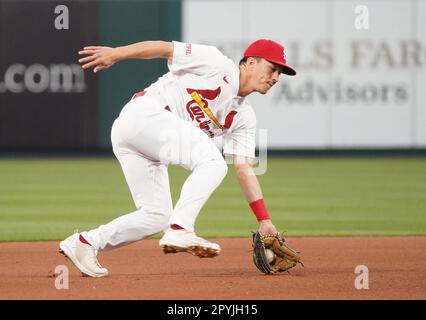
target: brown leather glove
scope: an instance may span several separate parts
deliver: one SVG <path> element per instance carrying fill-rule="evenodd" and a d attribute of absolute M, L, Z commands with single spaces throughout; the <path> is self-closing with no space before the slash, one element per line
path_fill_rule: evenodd
<path fill-rule="evenodd" d="M 262 272 L 266 274 L 272 274 L 278 272 L 288 271 L 289 269 L 295 267 L 299 263 L 303 265 L 299 253 L 285 244 L 285 239 L 278 234 L 262 236 L 259 232 L 253 233 L 253 261 L 256 267 Z"/>

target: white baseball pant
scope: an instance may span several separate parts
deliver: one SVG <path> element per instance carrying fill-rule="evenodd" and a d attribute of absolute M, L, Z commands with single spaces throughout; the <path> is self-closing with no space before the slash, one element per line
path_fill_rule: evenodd
<path fill-rule="evenodd" d="M 137 210 L 90 231 L 82 233 L 83 237 L 99 250 L 119 247 L 145 238 L 166 229 L 170 224 L 176 224 L 193 232 L 195 221 L 202 207 L 213 192 L 219 185 L 227 173 L 227 165 L 219 150 L 211 139 L 202 131 L 191 123 L 184 120 L 164 109 L 164 103 L 146 95 L 132 100 L 127 103 L 114 123 L 112 129 L 111 136 L 113 151 L 120 163 L 137 209 Z M 167 168 L 169 164 L 180 165 L 192 172 L 183 185 L 179 199 L 174 209 L 171 198 Z"/>

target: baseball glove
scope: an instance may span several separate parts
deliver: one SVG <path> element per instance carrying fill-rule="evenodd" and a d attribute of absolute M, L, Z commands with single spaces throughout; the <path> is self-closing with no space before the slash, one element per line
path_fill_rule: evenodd
<path fill-rule="evenodd" d="M 262 236 L 259 232 L 253 233 L 253 240 L 252 244 L 253 248 L 253 261 L 256 267 L 262 272 L 266 274 L 274 274 L 272 273 L 287 271 L 295 266 L 299 263 L 303 265 L 299 253 L 286 245 L 284 239 L 279 234 Z"/>

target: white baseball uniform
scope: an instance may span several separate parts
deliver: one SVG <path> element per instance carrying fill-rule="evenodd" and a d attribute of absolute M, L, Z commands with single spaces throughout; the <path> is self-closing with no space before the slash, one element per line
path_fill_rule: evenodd
<path fill-rule="evenodd" d="M 214 47 L 173 41 L 174 48 L 173 59 L 167 63 L 170 71 L 141 93 L 136 94 L 124 107 L 113 125 L 111 135 L 113 150 L 120 163 L 137 209 L 136 211 L 120 217 L 98 228 L 81 234 L 97 249 L 108 249 L 134 242 L 164 230 L 172 223 L 194 232 L 195 221 L 202 207 L 227 174 L 227 165 L 221 153 L 211 138 L 223 135 L 223 153 L 254 157 L 256 117 L 252 108 L 246 99 L 238 96 L 239 82 L 239 67 Z M 192 172 L 183 185 L 179 199 L 173 209 L 167 170 L 168 164 L 180 165 Z"/>

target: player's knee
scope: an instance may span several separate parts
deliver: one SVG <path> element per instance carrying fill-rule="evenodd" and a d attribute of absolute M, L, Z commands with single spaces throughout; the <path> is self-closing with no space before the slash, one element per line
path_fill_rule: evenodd
<path fill-rule="evenodd" d="M 149 214 L 154 214 L 160 216 L 158 217 L 166 216 L 167 218 L 170 216 L 173 209 L 171 202 L 164 198 L 163 202 L 159 201 L 148 201 L 147 202 L 145 198 L 139 198 L 137 197 L 138 196 L 134 197 L 135 201 L 135 205 L 137 209 Z"/>
<path fill-rule="evenodd" d="M 145 210 L 142 209 L 138 211 L 143 214 L 144 218 L 143 219 L 144 226 L 147 222 L 150 226 L 149 231 L 149 235 L 151 235 L 164 231 L 168 228 L 171 215 L 172 211 L 154 212 L 149 212 Z"/>
<path fill-rule="evenodd" d="M 222 164 L 220 165 L 221 167 L 223 178 L 227 175 L 228 170 L 228 166 L 226 162 L 222 157 L 220 163 Z"/>
<path fill-rule="evenodd" d="M 226 175 L 228 171 L 228 167 L 226 161 L 221 157 L 212 161 L 212 167 L 214 167 L 214 171 L 216 176 L 222 180 Z"/>
<path fill-rule="evenodd" d="M 170 225 L 169 221 L 170 221 L 169 217 L 168 219 L 162 221 L 158 224 L 158 228 L 157 233 L 162 231 L 166 231 L 169 227 Z"/>
<path fill-rule="evenodd" d="M 153 234 L 167 230 L 168 226 L 169 228 L 170 215 L 163 215 L 165 216 L 158 217 L 155 224 L 152 229 L 152 234 Z"/>

